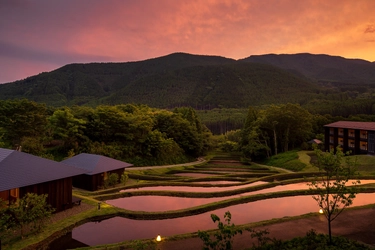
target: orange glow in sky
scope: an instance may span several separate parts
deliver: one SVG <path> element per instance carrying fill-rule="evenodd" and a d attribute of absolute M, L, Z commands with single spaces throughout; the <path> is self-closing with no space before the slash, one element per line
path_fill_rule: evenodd
<path fill-rule="evenodd" d="M 122 0 L 13 0 L 0 2 L 0 83 L 14 81 L 46 71 L 50 71 L 70 63 L 107 62 L 118 62 L 137 61 L 162 56 L 176 52 L 184 52 L 193 54 L 216 55 L 235 59 L 239 59 L 254 55 L 274 53 L 279 54 L 307 53 L 336 55 L 348 58 L 358 58 L 373 62 L 375 58 L 375 0 L 271 0 L 267 1 L 259 0 Z"/>

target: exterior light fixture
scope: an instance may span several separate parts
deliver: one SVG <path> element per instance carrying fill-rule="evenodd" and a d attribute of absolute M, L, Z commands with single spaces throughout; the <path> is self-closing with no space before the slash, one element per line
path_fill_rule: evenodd
<path fill-rule="evenodd" d="M 159 242 L 161 241 L 161 236 L 159 234 L 156 238 L 156 241 Z"/>

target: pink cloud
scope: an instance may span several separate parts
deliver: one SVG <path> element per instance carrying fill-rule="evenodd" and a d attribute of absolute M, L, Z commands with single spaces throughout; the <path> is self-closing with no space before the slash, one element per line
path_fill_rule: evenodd
<path fill-rule="evenodd" d="M 61 66 L 73 62 L 142 60 L 177 52 L 217 55 L 238 59 L 255 54 L 278 53 L 297 53 L 301 52 L 320 53 L 375 60 L 375 50 L 368 41 L 373 40 L 375 18 L 372 11 L 375 7 L 375 0 L 333 0 L 329 1 L 315 0 L 297 1 L 293 0 L 271 1 L 245 0 L 208 0 L 203 2 L 198 0 L 129 0 L 125 1 L 117 0 L 100 1 L 96 0 L 82 0 L 26 1 L 8 1 L 0 9 L 1 20 L 0 25 L 0 49 L 10 48 L 4 56 L 0 57 L 0 61 L 12 58 L 24 59 L 30 62 L 35 58 L 34 64 Z M 22 76 L 20 72 L 14 75 L 14 79 L 24 78 L 30 71 L 25 72 Z M 6 71 L 7 63 L 3 62 L 6 68 L 0 69 L 0 82 L 4 82 L 2 70 Z"/>

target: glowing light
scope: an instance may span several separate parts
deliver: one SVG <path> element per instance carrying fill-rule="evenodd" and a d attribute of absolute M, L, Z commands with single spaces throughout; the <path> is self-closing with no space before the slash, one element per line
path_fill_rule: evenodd
<path fill-rule="evenodd" d="M 323 209 L 320 209 L 319 212 L 321 214 L 323 214 Z"/>
<path fill-rule="evenodd" d="M 159 242 L 161 241 L 161 236 L 159 234 L 156 238 L 156 241 Z"/>

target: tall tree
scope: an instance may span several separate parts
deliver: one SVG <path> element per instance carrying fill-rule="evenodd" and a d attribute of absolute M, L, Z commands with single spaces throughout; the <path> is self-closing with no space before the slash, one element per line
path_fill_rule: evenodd
<path fill-rule="evenodd" d="M 196 156 L 200 154 L 203 146 L 203 143 L 198 132 L 194 126 L 179 113 L 174 113 L 167 111 L 160 111 L 155 113 L 155 122 L 154 129 L 159 131 L 165 134 L 167 138 L 173 139 L 187 154 L 192 156 Z"/>
<path fill-rule="evenodd" d="M 301 107 L 297 104 L 291 104 L 287 104 L 277 105 L 271 105 L 265 109 L 260 112 L 260 117 L 258 120 L 260 129 L 268 131 L 270 139 L 271 137 L 273 142 L 272 143 L 274 154 L 277 155 L 279 148 L 285 152 L 289 150 L 289 145 L 301 144 L 304 141 L 311 135 L 312 128 L 311 125 L 311 114 L 306 110 Z"/>
<path fill-rule="evenodd" d="M 317 157 L 317 167 L 325 174 L 320 177 L 316 177 L 312 182 L 308 184 L 311 190 L 319 194 L 313 196 L 313 200 L 317 201 L 318 205 L 322 210 L 327 220 L 328 224 L 329 241 L 332 243 L 332 235 L 331 224 L 348 206 L 352 205 L 353 201 L 356 196 L 357 190 L 356 185 L 360 183 L 359 180 L 352 182 L 353 186 L 347 186 L 348 181 L 357 175 L 355 170 L 356 162 L 352 162 L 346 157 L 346 166 L 343 163 L 344 154 L 339 147 L 335 150 L 331 150 L 330 152 L 323 152 L 319 149 L 315 149 L 315 153 Z"/>
<path fill-rule="evenodd" d="M 54 139 L 61 140 L 63 143 L 64 148 L 69 149 L 67 150 L 74 149 L 78 149 L 79 144 L 85 139 L 84 132 L 83 133 L 85 126 L 86 122 L 82 119 L 75 118 L 70 109 L 66 107 L 64 108 L 54 111 L 53 115 L 48 118 Z"/>
<path fill-rule="evenodd" d="M 183 107 L 174 109 L 174 113 L 181 114 L 183 118 L 189 122 L 190 124 L 189 128 L 190 132 L 188 136 L 190 137 L 190 144 L 193 145 L 194 150 L 189 153 L 190 155 L 197 156 L 205 153 L 209 149 L 211 144 L 210 139 L 212 134 L 211 133 L 204 124 L 202 124 L 194 109 L 190 107 Z"/>
<path fill-rule="evenodd" d="M 283 126 L 283 138 L 282 136 L 283 152 L 288 152 L 290 144 L 293 148 L 297 143 L 297 146 L 300 146 L 302 142 L 306 141 L 311 135 L 312 129 L 312 116 L 307 110 L 303 109 L 300 105 L 296 104 L 287 103 L 287 104 L 281 106 L 281 110 L 282 114 L 280 122 Z"/>
<path fill-rule="evenodd" d="M 245 122 L 244 126 L 241 131 L 241 137 L 240 144 L 241 150 L 244 156 L 249 159 L 255 158 L 261 155 L 265 154 L 268 158 L 270 149 L 268 145 L 268 138 L 266 137 L 266 133 L 261 130 L 259 126 L 259 122 L 258 119 L 260 115 L 258 110 L 252 107 L 249 107 L 247 116 Z"/>

